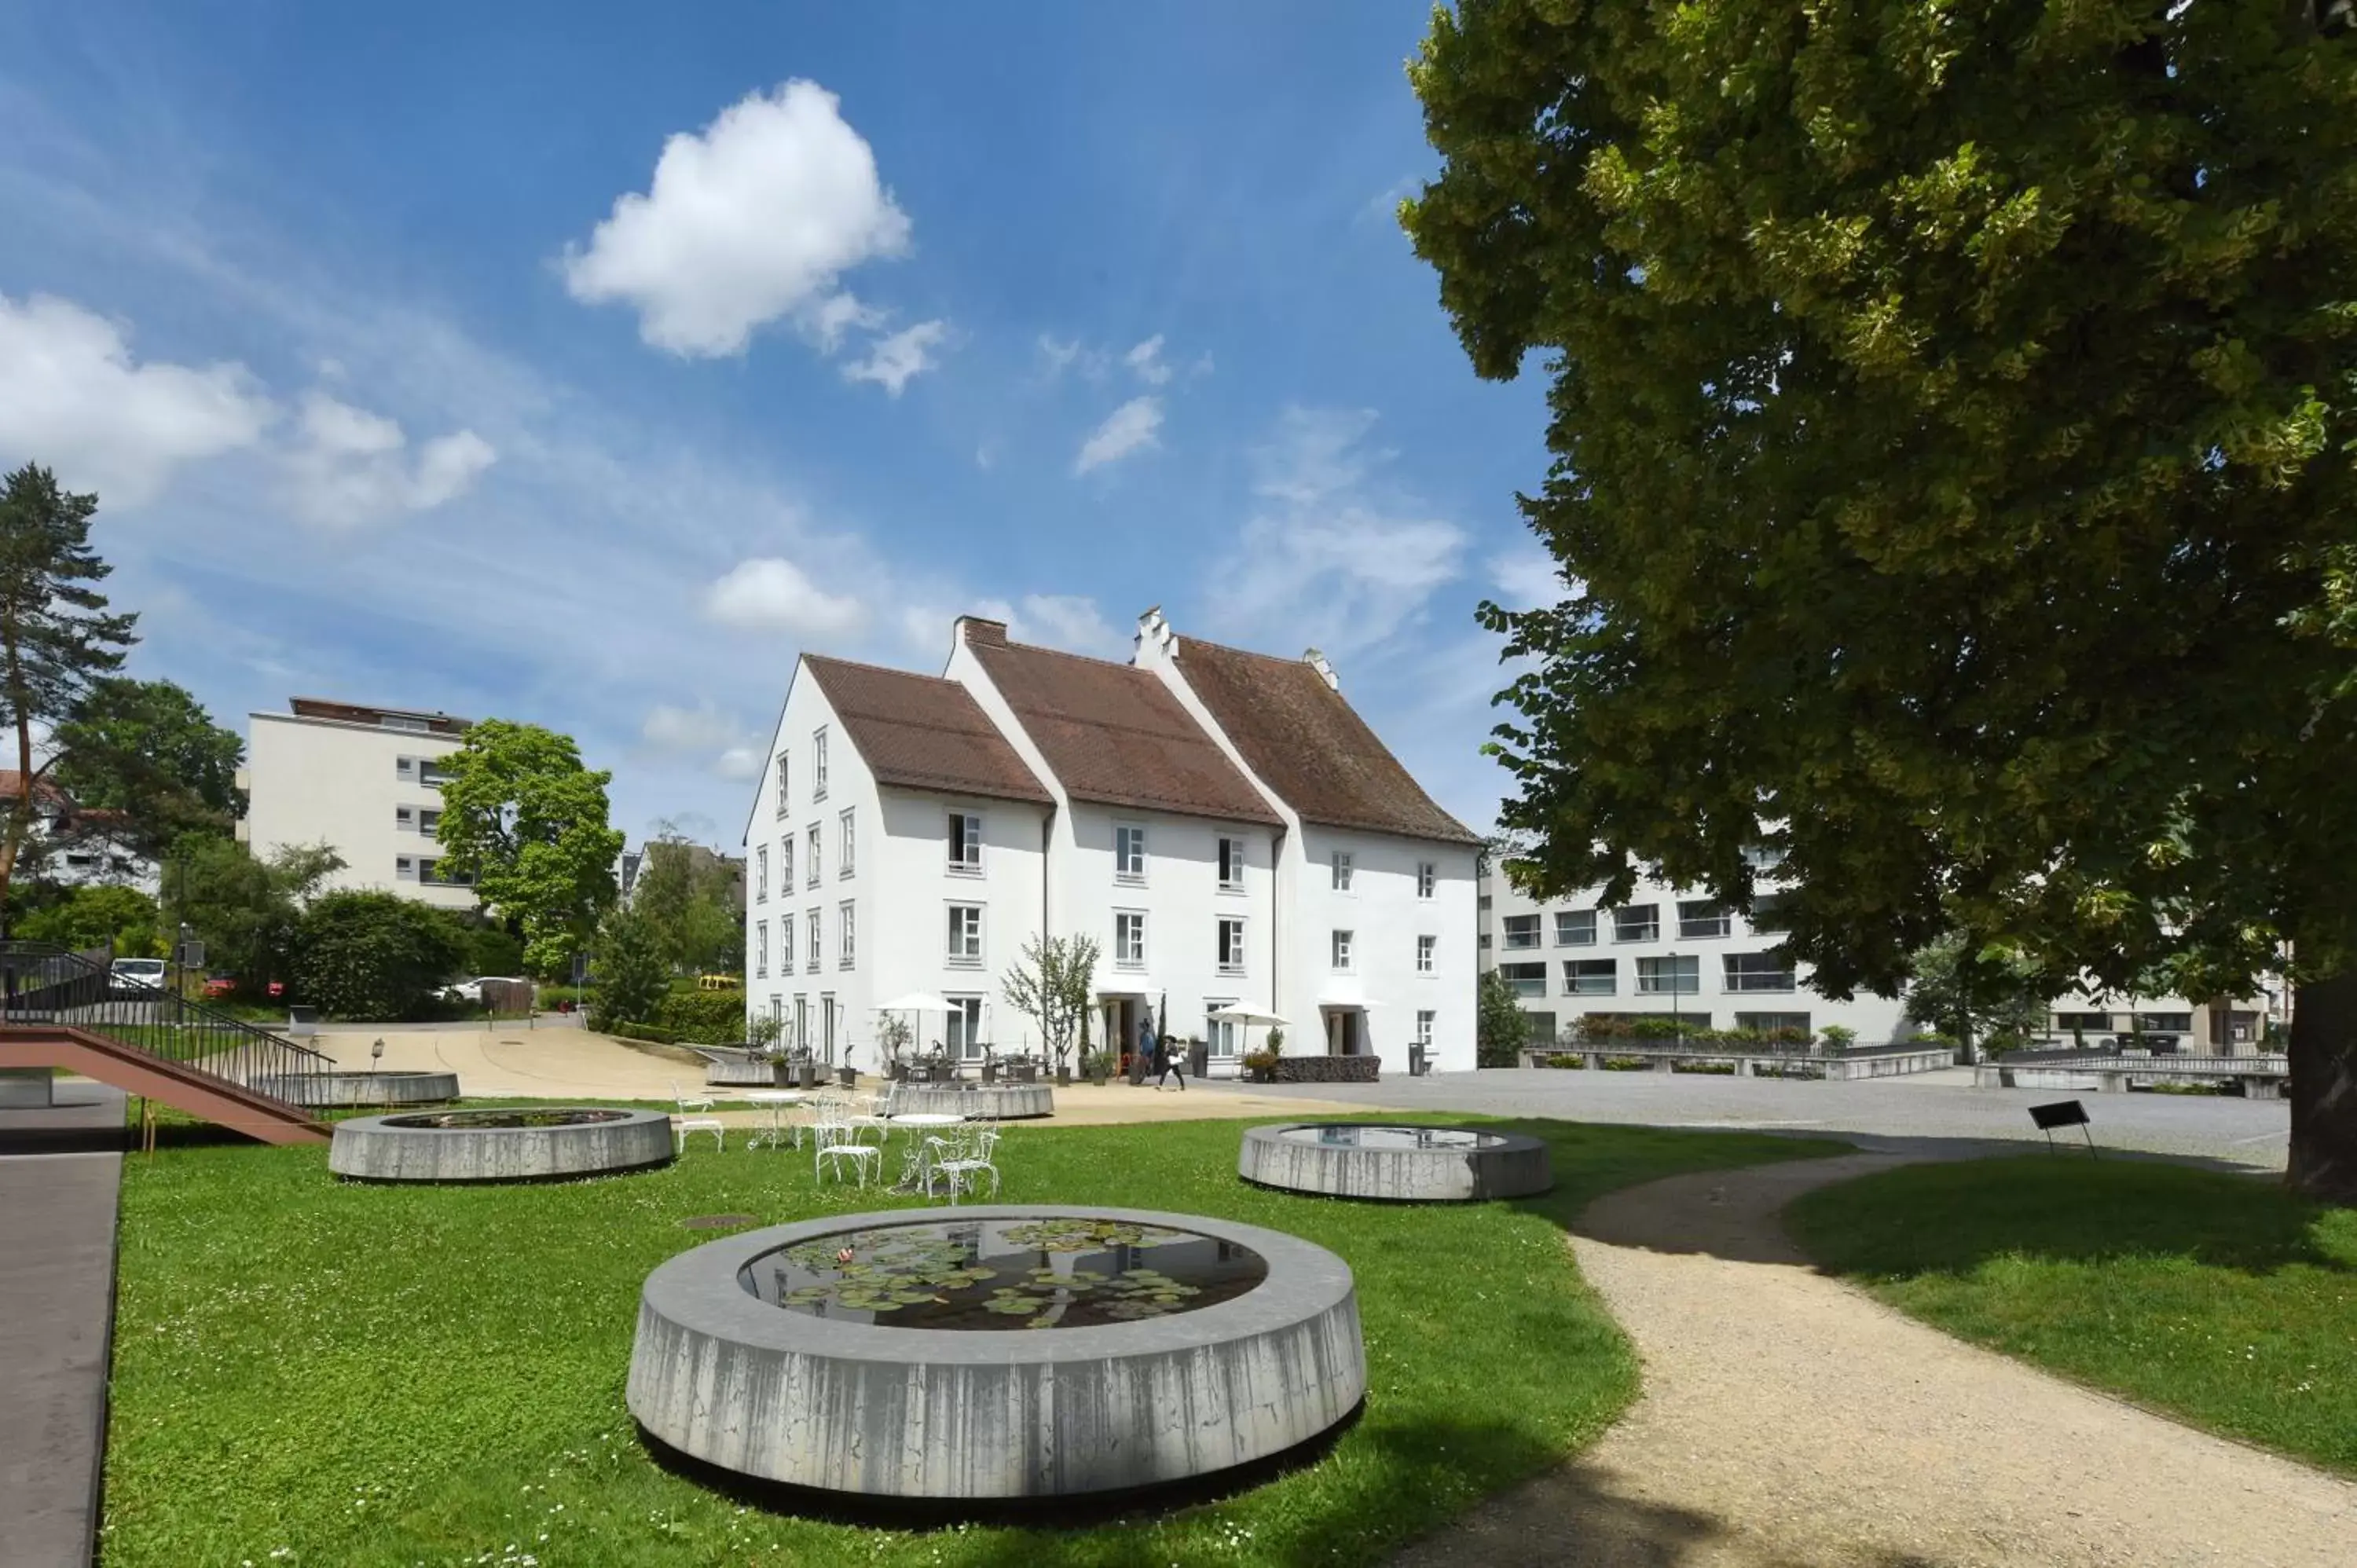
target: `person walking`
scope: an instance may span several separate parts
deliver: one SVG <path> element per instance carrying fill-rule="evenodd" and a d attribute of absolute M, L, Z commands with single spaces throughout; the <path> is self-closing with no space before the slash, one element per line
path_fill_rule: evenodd
<path fill-rule="evenodd" d="M 1140 1020 L 1131 1059 L 1131 1081 L 1134 1086 L 1143 1086 L 1154 1064 L 1157 1041 L 1151 1016 L 1149 1013 Z"/>
<path fill-rule="evenodd" d="M 1187 1088 L 1184 1058 L 1166 1036 L 1157 1043 L 1155 1062 L 1157 1074 L 1156 1088 L 1159 1092 L 1173 1073 L 1178 1077 L 1178 1089 L 1183 1092 Z"/>

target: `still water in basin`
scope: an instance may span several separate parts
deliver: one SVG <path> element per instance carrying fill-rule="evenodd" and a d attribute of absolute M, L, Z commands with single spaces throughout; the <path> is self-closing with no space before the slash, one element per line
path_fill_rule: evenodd
<path fill-rule="evenodd" d="M 1077 1216 L 1039 1219 L 918 1223 L 837 1233 L 758 1256 L 739 1272 L 739 1284 L 758 1299 L 791 1311 L 885 1326 L 933 1330 L 985 1331 L 1092 1326 L 1181 1314 L 1231 1300 L 1259 1285 L 1268 1271 L 1261 1255 L 1241 1245 L 1176 1229 Z"/>
<path fill-rule="evenodd" d="M 385 1126 L 404 1129 L 452 1130 L 532 1129 L 591 1124 L 625 1120 L 629 1112 L 609 1110 L 581 1110 L 484 1109 L 405 1115 L 385 1119 Z"/>
<path fill-rule="evenodd" d="M 1338 1125 L 1307 1125 L 1285 1128 L 1279 1135 L 1284 1140 L 1335 1147 L 1377 1150 L 1427 1151 L 1465 1151 L 1501 1147 L 1506 1139 L 1495 1134 L 1455 1128 L 1341 1124 Z"/>

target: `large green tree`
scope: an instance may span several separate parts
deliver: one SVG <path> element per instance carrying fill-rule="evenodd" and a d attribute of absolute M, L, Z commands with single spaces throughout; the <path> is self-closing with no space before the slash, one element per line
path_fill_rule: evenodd
<path fill-rule="evenodd" d="M 678 971 L 736 972 L 743 961 L 743 928 L 736 902 L 737 881 L 722 860 L 666 824 L 647 843 L 641 866 L 630 896 L 631 903 L 652 925 L 667 961 Z"/>
<path fill-rule="evenodd" d="M 610 772 L 587 770 L 573 737 L 534 725 L 490 718 L 469 726 L 462 747 L 439 760 L 447 778 L 436 838 L 444 852 L 437 870 L 443 876 L 471 879 L 479 897 L 523 938 L 525 963 L 537 975 L 559 973 L 575 951 L 584 950 L 601 914 L 616 898 L 614 866 L 624 835 L 608 826 Z"/>
<path fill-rule="evenodd" d="M 141 853 L 154 857 L 185 831 L 212 831 L 226 834 L 245 806 L 234 778 L 243 757 L 243 743 L 235 732 L 219 725 L 191 693 L 175 682 L 108 676 L 93 682 L 56 732 L 54 780 L 78 806 L 118 813 L 124 838 Z"/>
<path fill-rule="evenodd" d="M 349 890 L 320 896 L 302 913 L 293 939 L 296 994 L 335 1017 L 390 1022 L 417 1017 L 460 966 L 465 955 L 465 929 L 457 915 L 389 893 Z"/>
<path fill-rule="evenodd" d="M 1477 1066 L 1506 1068 L 1519 1066 L 1521 1052 L 1532 1038 L 1532 1023 L 1512 983 L 1495 969 L 1482 972 L 1477 985 Z"/>
<path fill-rule="evenodd" d="M 0 909 L 6 908 L 7 891 L 20 855 L 35 830 L 37 811 L 55 755 L 36 766 L 37 731 L 53 730 L 70 716 L 95 680 L 117 671 L 134 640 L 135 615 L 109 612 L 107 597 L 95 587 L 112 572 L 88 542 L 98 498 L 61 489 L 50 470 L 28 463 L 0 480 L 0 717 L 14 730 L 18 782 L 0 826 Z"/>
<path fill-rule="evenodd" d="M 188 833 L 171 847 L 161 863 L 163 909 L 167 928 L 186 924 L 205 945 L 208 969 L 235 978 L 242 991 L 253 996 L 264 995 L 269 982 L 292 980 L 298 927 L 305 908 L 320 891 L 328 876 L 345 865 L 339 855 L 325 844 L 283 846 L 264 860 L 254 857 L 243 843 L 208 833 Z"/>
<path fill-rule="evenodd" d="M 1507 815 L 1536 845 L 1511 872 L 1542 892 L 1603 881 L 1618 897 L 1639 865 L 1748 901 L 1755 845 L 1782 851 L 1792 948 L 1830 988 L 1900 986 L 1912 952 L 1946 930 L 2022 952 L 2057 986 L 2083 977 L 2116 988 L 2169 961 L 2198 993 L 2240 991 L 2286 942 L 2296 957 L 2291 1181 L 2309 1192 L 2357 1200 L 2357 47 L 2343 6 L 2295 0 L 1467 0 L 1440 15 L 1411 73 L 1443 169 L 1402 214 L 1479 372 L 1505 379 L 1538 355 L 1549 374 L 1551 473 L 1523 510 L 1562 568 L 1562 603 L 1488 619 L 1532 665 L 1499 746 L 1521 789 Z"/>

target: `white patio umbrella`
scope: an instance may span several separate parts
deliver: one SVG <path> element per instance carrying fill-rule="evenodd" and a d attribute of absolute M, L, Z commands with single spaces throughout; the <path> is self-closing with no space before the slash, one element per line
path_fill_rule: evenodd
<path fill-rule="evenodd" d="M 947 999 L 937 994 L 920 992 L 913 992 L 875 1005 L 877 1011 L 909 1012 L 919 1014 L 939 1011 L 946 1016 L 953 1008 L 953 1004 Z M 921 1017 L 912 1030 L 912 1048 L 921 1047 Z"/>
<path fill-rule="evenodd" d="M 1249 1027 L 1256 1024 L 1272 1026 L 1285 1026 L 1289 1021 L 1282 1015 L 1246 1004 L 1238 1004 L 1222 1007 L 1209 1014 L 1208 1017 L 1214 1022 L 1232 1022 L 1245 1026 L 1247 1046 Z"/>

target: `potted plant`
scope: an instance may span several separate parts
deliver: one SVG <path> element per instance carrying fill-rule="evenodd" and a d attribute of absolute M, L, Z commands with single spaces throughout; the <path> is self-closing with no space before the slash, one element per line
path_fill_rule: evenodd
<path fill-rule="evenodd" d="M 795 1086 L 804 1090 L 815 1089 L 817 1080 L 817 1067 L 814 1059 L 807 1048 L 799 1048 L 791 1054 L 789 1063 L 791 1079 Z"/>
<path fill-rule="evenodd" d="M 1856 1041 L 1857 1034 L 1854 1029 L 1839 1025 L 1831 1025 L 1824 1027 L 1821 1032 L 1825 1049 L 1829 1054 L 1839 1055 L 1850 1049 Z"/>
<path fill-rule="evenodd" d="M 909 1022 L 899 1014 L 891 1014 L 883 1018 L 877 1026 L 877 1042 L 885 1076 L 892 1082 L 903 1081 L 907 1077 L 907 1069 L 901 1054 L 909 1047 L 912 1036 Z"/>
<path fill-rule="evenodd" d="M 981 1069 L 981 1082 L 985 1085 L 994 1084 L 996 1080 L 998 1069 L 996 1055 L 993 1047 L 985 1042 L 983 1047 L 983 1058 Z"/>
<path fill-rule="evenodd" d="M 1257 1083 L 1271 1083 L 1275 1081 L 1275 1069 L 1281 1055 L 1276 1051 L 1265 1047 L 1259 1049 L 1248 1052 L 1242 1058 L 1242 1064 L 1250 1081 Z"/>
<path fill-rule="evenodd" d="M 841 1087 L 847 1089 L 856 1087 L 857 1074 L 852 1062 L 853 1048 L 846 1045 L 843 1059 L 836 1069 L 837 1081 Z"/>
<path fill-rule="evenodd" d="M 1077 1036 L 1084 1065 L 1088 1049 L 1088 1019 L 1093 1004 L 1093 972 L 1099 950 L 1094 940 L 1086 936 L 1031 938 L 1002 983 L 1007 1004 L 1038 1023 L 1042 1039 L 1055 1061 L 1059 1084 L 1071 1083 L 1068 1058 Z"/>

